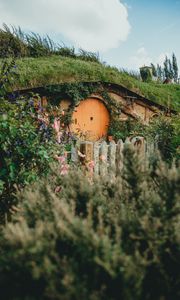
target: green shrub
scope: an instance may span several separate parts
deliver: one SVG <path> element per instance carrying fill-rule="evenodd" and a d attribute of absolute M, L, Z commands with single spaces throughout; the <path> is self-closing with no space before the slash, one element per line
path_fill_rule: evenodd
<path fill-rule="evenodd" d="M 16 192 L 21 189 L 26 185 L 49 173 L 49 164 L 53 161 L 55 145 L 55 141 L 51 124 L 43 121 L 43 114 L 44 114 L 40 99 L 38 95 L 34 95 L 25 97 L 21 97 L 14 93 L 8 94 L 7 91 L 11 87 L 11 83 L 15 76 L 17 76 L 15 60 L 13 59 L 4 59 L 0 67 L 0 149 L 0 223 L 4 222 L 4 218 L 11 208 L 17 201 Z"/>
<path fill-rule="evenodd" d="M 130 300 L 159 299 L 172 300 L 179 300 L 179 271 L 180 267 L 179 246 L 180 242 L 179 231 L 180 222 L 178 197 L 179 193 L 179 176 L 178 169 L 174 166 L 170 168 L 160 161 L 148 168 L 141 165 L 133 151 L 129 148 L 124 151 L 124 162 L 123 176 L 118 176 L 115 181 L 108 178 L 94 180 L 92 185 L 83 173 L 77 172 L 70 174 L 64 178 L 57 176 L 58 171 L 54 170 L 54 175 L 46 181 L 39 182 L 19 195 L 19 211 L 10 223 L 1 231 L 0 262 L 0 289 L 5 299 L 65 299 L 110 300 L 117 299 Z M 59 188 L 58 192 L 54 192 L 58 184 Z"/>
<path fill-rule="evenodd" d="M 178 161 L 180 157 L 179 149 L 180 143 L 179 116 L 175 116 L 170 118 L 160 116 L 157 118 L 153 119 L 153 123 L 150 124 L 150 126 L 146 127 L 146 136 L 150 138 L 156 145 L 161 154 L 163 159 L 170 162 L 174 159 L 175 157 Z"/>
<path fill-rule="evenodd" d="M 9 208 L 16 202 L 16 198 L 14 194 L 18 188 L 19 190 L 26 185 L 38 179 L 40 175 L 47 175 L 49 171 L 49 164 L 52 160 L 54 145 L 54 141 L 49 138 L 53 136 L 52 129 L 49 127 L 39 130 L 39 125 L 32 99 L 15 99 L 16 102 L 13 104 L 1 99 L 0 108 L 0 198 L 0 213 L 8 212 Z"/>
<path fill-rule="evenodd" d="M 119 119 L 113 118 L 113 119 L 110 123 L 109 129 L 108 130 L 108 134 L 113 136 L 116 141 L 117 141 L 120 139 L 125 140 L 127 137 L 132 136 L 142 135 L 143 136 L 145 132 L 145 126 L 138 121 L 139 120 L 134 120 L 129 118 L 125 121 L 120 121 Z"/>
<path fill-rule="evenodd" d="M 140 68 L 140 73 L 141 77 L 144 82 L 151 82 L 152 80 L 152 75 L 150 69 L 147 67 L 144 67 Z"/>
<path fill-rule="evenodd" d="M 14 27 L 10 28 L 5 24 L 3 24 L 3 29 L 0 29 L 0 58 L 9 57 L 21 57 L 28 56 L 28 51 L 27 46 L 25 42 L 25 36 L 21 30 L 20 28 L 16 28 Z"/>

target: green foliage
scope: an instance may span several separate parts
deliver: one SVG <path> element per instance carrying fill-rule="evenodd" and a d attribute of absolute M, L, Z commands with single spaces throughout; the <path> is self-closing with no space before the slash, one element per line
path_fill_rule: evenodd
<path fill-rule="evenodd" d="M 161 65 L 157 64 L 157 69 L 151 62 L 151 65 L 154 77 L 155 76 L 157 76 L 160 82 L 164 81 L 164 79 L 170 80 L 174 79 L 174 82 L 177 83 L 178 77 L 178 68 L 177 59 L 174 53 L 172 55 L 172 59 L 171 59 L 166 56 L 164 62 L 163 61 L 163 66 L 159 66 Z"/>
<path fill-rule="evenodd" d="M 21 27 L 16 28 L 14 27 L 9 28 L 6 24 L 3 24 L 3 29 L 0 29 L 0 58 L 11 57 L 21 57 L 28 56 L 28 51 L 27 46 L 25 40 L 25 35 L 20 28 Z"/>
<path fill-rule="evenodd" d="M 145 128 L 145 126 L 141 124 L 142 123 L 137 120 L 128 118 L 126 121 L 120 121 L 119 119 L 115 118 L 113 118 L 110 123 L 108 131 L 108 134 L 113 136 L 117 142 L 121 138 L 124 142 L 127 137 L 141 135 L 139 136 L 144 136 Z"/>
<path fill-rule="evenodd" d="M 124 69 L 120 69 L 120 70 L 123 74 L 127 74 L 126 75 L 131 77 L 137 80 L 141 80 L 141 77 L 139 72 L 132 70 L 127 70 L 123 68 Z M 118 72 L 118 69 L 117 70 Z"/>
<path fill-rule="evenodd" d="M 61 56 L 67 57 L 76 58 L 75 49 L 74 47 L 70 47 L 72 48 L 65 46 L 60 46 L 60 48 L 58 50 L 58 54 Z"/>
<path fill-rule="evenodd" d="M 155 77 L 157 77 L 157 71 L 155 66 L 152 62 L 151 64 L 152 70 L 152 75 Z"/>
<path fill-rule="evenodd" d="M 33 57 L 48 56 L 53 55 L 51 54 L 56 54 L 56 47 L 54 43 L 50 38 L 49 36 L 43 37 L 42 37 L 38 34 L 32 33 L 27 35 L 26 34 L 26 38 L 27 48 L 29 56 Z"/>
<path fill-rule="evenodd" d="M 2 60 L 0 63 L 0 98 L 6 95 L 7 91 L 15 79 L 17 79 L 18 75 L 16 68 L 17 68 L 16 65 L 15 61 L 13 58 L 8 60 L 6 59 Z"/>
<path fill-rule="evenodd" d="M 10 28 L 4 24 L 4 28 L 0 30 L 0 57 L 20 57 L 17 62 L 19 75 L 18 80 L 14 81 L 12 87 L 15 90 L 20 89 L 31 88 L 39 86 L 44 86 L 52 84 L 57 84 L 65 82 L 90 81 L 102 81 L 120 84 L 162 105 L 169 105 L 169 96 L 171 100 L 170 108 L 179 110 L 180 105 L 179 99 L 180 85 L 170 85 L 166 86 L 158 83 L 149 82 L 149 83 L 140 81 L 139 75 L 132 71 L 118 70 L 117 68 L 111 67 L 100 62 L 99 54 L 85 51 L 81 49 L 76 53 L 74 48 L 55 44 L 48 36 L 42 37 L 40 35 L 33 33 L 27 35 L 19 28 L 14 27 Z M 160 82 L 164 79 L 164 72 L 163 68 L 159 66 L 157 69 L 157 75 Z M 178 71 L 175 59 L 172 58 L 172 66 L 175 77 Z"/>
<path fill-rule="evenodd" d="M 164 80 L 164 69 L 162 67 L 162 65 L 161 67 L 158 63 L 157 66 L 156 70 L 158 81 L 161 82 Z"/>
<path fill-rule="evenodd" d="M 99 53 L 89 52 L 82 49 L 79 49 L 79 51 L 78 58 L 82 60 L 92 62 L 99 63 L 100 61 Z"/>
<path fill-rule="evenodd" d="M 179 159 L 180 157 L 179 149 L 180 141 L 180 134 L 179 130 L 180 126 L 179 121 L 179 117 L 175 116 L 171 118 L 162 117 L 158 116 L 160 117 L 153 119 L 153 123 L 149 126 L 145 128 L 145 135 L 150 138 L 150 140 L 155 142 L 157 147 L 161 154 L 163 159 L 167 161 L 172 161 L 173 158 Z"/>
<path fill-rule="evenodd" d="M 94 93 L 97 93 L 101 95 L 104 102 L 107 106 L 109 110 L 110 116 L 111 114 L 112 124 L 115 117 L 119 113 L 121 106 L 120 104 L 119 104 L 108 95 L 108 93 L 103 87 L 101 83 L 96 83 L 90 82 L 88 83 L 78 82 L 75 83 L 67 83 L 59 85 L 53 86 L 48 86 L 48 87 L 44 89 L 46 90 L 48 95 L 49 95 L 48 101 L 53 105 L 55 105 L 59 106 L 60 102 L 65 99 L 70 99 L 71 103 L 71 104 L 68 110 L 62 119 L 62 122 L 67 125 L 71 124 L 72 118 L 72 114 L 75 108 L 79 103 L 79 102 L 84 100 L 85 99 L 86 99 Z"/>
<path fill-rule="evenodd" d="M 52 129 L 47 127 L 46 129 L 39 131 L 39 126 L 37 116 L 34 108 L 31 103 L 33 103 L 32 99 L 16 99 L 16 103 L 13 104 L 1 99 L 0 110 L 0 162 L 1 166 L 0 171 L 0 183 L 1 181 L 0 190 L 0 213 L 8 212 L 9 208 L 16 202 L 16 198 L 15 193 L 17 189 L 20 189 L 26 185 L 38 179 L 40 175 L 47 175 L 49 171 L 49 164 L 52 160 L 53 146 L 53 142 L 49 141 Z"/>
<path fill-rule="evenodd" d="M 180 106 L 179 96 L 180 90 L 180 85 L 171 84 L 167 85 L 151 82 L 153 83 L 146 83 L 136 79 L 135 77 L 128 73 L 111 67 L 93 62 L 89 62 L 67 57 L 53 56 L 48 57 L 34 58 L 28 58 L 18 59 L 16 63 L 19 75 L 18 79 L 13 83 L 12 87 L 14 90 L 30 88 L 41 86 L 45 86 L 65 83 L 84 82 L 100 82 L 98 81 L 116 83 L 122 85 L 133 91 L 142 95 L 155 102 L 169 107 L 173 109 L 179 110 Z"/>
<path fill-rule="evenodd" d="M 18 212 L 7 226 L 1 230 L 0 259 L 0 289 L 5 299 L 39 299 L 65 299 L 109 300 L 122 299 L 128 300 L 161 299 L 179 299 L 179 275 L 180 266 L 179 247 L 180 243 L 179 230 L 179 205 L 178 201 L 180 181 L 178 170 L 174 165 L 170 168 L 165 164 L 159 161 L 147 168 L 141 165 L 136 156 L 130 148 L 125 148 L 123 176 L 118 175 L 117 180 L 101 179 L 96 178 L 92 185 L 82 172 L 70 173 L 66 178 L 59 177 L 56 168 L 52 178 L 34 185 L 19 195 L 19 201 Z M 56 185 L 61 187 L 60 192 L 54 192 Z"/>
<path fill-rule="evenodd" d="M 63 57 L 68 57 L 76 59 L 77 58 L 81 60 L 93 62 L 100 63 L 99 53 L 88 52 L 80 48 L 76 54 L 74 47 L 68 47 L 64 45 L 59 45 L 53 42 L 53 40 L 47 35 L 42 37 L 42 36 L 38 34 L 33 32 L 29 34 L 23 32 L 20 27 L 15 27 L 13 26 L 9 27 L 5 24 L 3 24 L 3 29 L 0 29 L 0 58 L 9 57 L 38 57 L 55 55 L 59 55 Z"/>
<path fill-rule="evenodd" d="M 16 67 L 14 59 L 5 59 L 2 63 L 0 73 L 0 90 L 1 88 L 0 97 L 0 216 L 4 217 L 5 215 L 16 201 L 16 191 L 33 181 L 37 180 L 39 175 L 47 175 L 49 164 L 51 160 L 52 144 L 49 140 L 49 135 L 52 130 L 46 126 L 45 130 L 39 131 L 38 114 L 34 106 L 34 98 L 18 98 L 15 94 L 7 95 L 7 91 L 11 85 L 12 80 L 17 74 L 13 67 Z"/>
<path fill-rule="evenodd" d="M 173 73 L 174 77 L 173 75 L 174 79 L 174 80 L 177 84 L 178 76 L 178 68 L 177 59 L 174 53 L 173 53 L 172 57 L 172 61 Z"/>
<path fill-rule="evenodd" d="M 139 69 L 141 70 L 140 71 L 141 77 L 144 83 L 145 82 L 151 82 L 152 80 L 152 75 L 150 70 L 149 67 L 143 67 Z"/>
<path fill-rule="evenodd" d="M 170 74 L 171 76 L 170 72 L 171 73 L 169 69 L 169 60 L 167 56 L 166 57 L 164 63 L 164 71 L 165 77 L 166 79 L 170 79 Z"/>
<path fill-rule="evenodd" d="M 118 119 L 114 118 L 111 120 L 108 131 L 108 135 L 112 135 L 116 142 L 121 138 L 124 142 L 127 137 L 139 136 L 143 136 L 147 139 L 147 143 L 155 143 L 156 147 L 161 155 L 163 160 L 170 162 L 174 159 L 178 161 L 180 158 L 180 125 L 179 116 L 170 117 L 168 118 L 163 116 L 159 116 L 152 119 L 152 122 L 148 125 L 143 125 L 140 121 L 131 119 L 130 118 L 125 121 L 119 121 Z"/>

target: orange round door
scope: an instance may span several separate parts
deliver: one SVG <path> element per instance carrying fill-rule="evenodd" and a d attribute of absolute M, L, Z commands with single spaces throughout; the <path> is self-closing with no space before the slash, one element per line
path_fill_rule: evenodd
<path fill-rule="evenodd" d="M 107 109 L 103 103 L 99 100 L 94 98 L 90 98 L 80 102 L 79 106 L 77 107 L 73 113 L 72 120 L 73 121 L 71 127 L 72 131 L 79 135 L 82 139 L 86 140 L 95 141 L 101 138 L 102 137 L 107 135 L 107 132 L 110 119 L 109 113 Z"/>

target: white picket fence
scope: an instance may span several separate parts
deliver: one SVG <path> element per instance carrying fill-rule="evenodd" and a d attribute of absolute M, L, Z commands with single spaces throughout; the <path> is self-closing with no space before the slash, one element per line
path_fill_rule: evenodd
<path fill-rule="evenodd" d="M 93 170 L 96 175 L 104 176 L 110 173 L 114 174 L 118 171 L 121 171 L 123 167 L 123 151 L 124 147 L 128 144 L 132 146 L 142 158 L 146 158 L 154 149 L 154 145 L 147 144 L 145 138 L 140 136 L 130 138 L 126 138 L 124 143 L 121 139 L 116 143 L 113 141 L 109 143 L 105 141 L 101 142 L 81 142 L 80 147 L 81 152 L 86 155 L 85 159 L 87 167 L 89 163 L 89 165 L 92 169 L 92 165 L 94 165 Z"/>

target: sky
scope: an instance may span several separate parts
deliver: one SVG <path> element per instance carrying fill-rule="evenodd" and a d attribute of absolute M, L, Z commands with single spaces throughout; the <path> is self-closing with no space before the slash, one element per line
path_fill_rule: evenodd
<path fill-rule="evenodd" d="M 42 34 L 49 34 L 56 42 L 77 48 L 82 48 L 88 51 L 98 51 L 102 60 L 110 65 L 131 70 L 138 70 L 141 66 L 150 64 L 151 62 L 155 64 L 159 63 L 162 64 L 166 55 L 170 57 L 174 51 L 180 66 L 180 39 L 179 35 L 180 21 L 180 0 L 99 0 L 0 0 L 0 28 L 4 22 L 9 25 L 20 26 L 25 32 L 33 31 Z"/>

